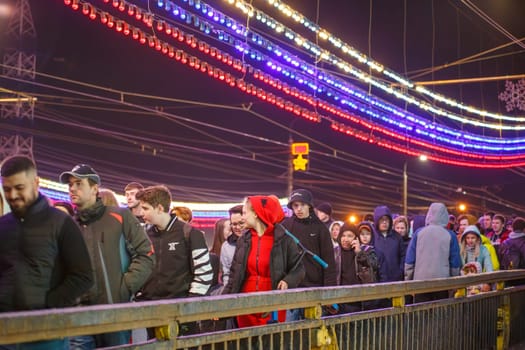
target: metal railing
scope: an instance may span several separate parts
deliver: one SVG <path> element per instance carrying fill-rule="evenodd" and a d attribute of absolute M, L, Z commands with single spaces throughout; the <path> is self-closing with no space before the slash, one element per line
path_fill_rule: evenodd
<path fill-rule="evenodd" d="M 6 344 L 68 337 L 150 327 L 157 327 L 163 339 L 153 342 L 129 345 L 137 349 L 181 349 L 186 348 L 209 349 L 397 349 L 506 349 L 525 341 L 523 330 L 525 318 L 525 287 L 504 288 L 504 281 L 525 279 L 525 270 L 514 270 L 443 279 L 309 289 L 301 289 L 146 302 L 7 313 L 0 314 L 0 344 Z M 238 315 L 306 307 L 306 320 L 187 336 L 178 336 L 179 323 L 231 317 Z M 492 284 L 497 288 L 493 291 L 474 296 L 446 299 L 427 303 L 404 305 L 405 296 L 446 290 L 450 291 L 463 290 L 468 286 L 483 283 Z M 327 305 L 381 299 L 392 299 L 393 307 L 341 315 L 320 317 L 321 305 Z"/>

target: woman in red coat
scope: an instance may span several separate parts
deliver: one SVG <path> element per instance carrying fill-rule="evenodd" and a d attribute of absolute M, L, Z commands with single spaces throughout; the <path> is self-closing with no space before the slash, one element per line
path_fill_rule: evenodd
<path fill-rule="evenodd" d="M 275 290 L 283 290 L 297 287 L 304 276 L 304 268 L 301 260 L 302 256 L 295 242 L 287 235 L 281 226 L 276 226 L 285 216 L 277 197 L 272 196 L 254 196 L 246 198 L 243 209 L 243 216 L 246 230 L 238 241 L 232 265 L 230 278 L 222 294 L 245 292 L 251 292 Z M 239 328 L 267 324 L 270 319 L 270 313 L 243 315 L 237 317 Z M 278 320 L 282 322 L 285 320 L 285 311 L 279 311 Z"/>

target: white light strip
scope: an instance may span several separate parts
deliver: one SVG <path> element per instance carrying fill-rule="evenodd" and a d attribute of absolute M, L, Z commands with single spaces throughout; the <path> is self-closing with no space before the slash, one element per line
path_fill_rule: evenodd
<path fill-rule="evenodd" d="M 517 117 L 494 113 L 478 109 L 473 106 L 469 106 L 440 94 L 435 93 L 416 84 L 392 71 L 385 69 L 382 64 L 371 59 L 365 55 L 336 37 L 326 30 L 313 23 L 300 13 L 289 6 L 278 0 L 267 0 L 270 5 L 272 5 L 285 15 L 294 18 L 295 21 L 301 23 L 306 28 L 317 34 L 319 38 L 328 41 L 335 47 L 351 57 L 392 79 L 400 84 L 421 94 L 429 96 L 436 100 L 458 109 L 477 115 L 502 121 L 503 120 L 520 123 L 525 121 L 525 117 Z M 443 110 L 440 114 L 447 117 L 451 114 Z M 511 127 L 504 127 L 503 130 L 515 130 Z M 460 118 L 465 119 L 457 114 L 455 119 Z M 500 129 L 496 127 L 490 127 L 493 129 Z M 244 1 L 237 0 L 237 3 Z"/>
<path fill-rule="evenodd" d="M 172 200 L 171 207 L 182 206 L 190 208 L 191 210 L 202 211 L 227 211 L 234 206 L 241 204 L 243 199 L 239 202 L 217 203 L 187 202 L 173 201 Z M 68 193 L 68 186 L 65 184 L 63 184 L 46 179 L 40 177 L 40 185 L 41 187 L 65 193 Z M 125 196 L 117 194 L 116 195 L 118 202 L 124 205 L 126 204 Z M 285 206 L 288 202 L 288 198 L 280 198 L 279 201 L 281 206 Z"/>

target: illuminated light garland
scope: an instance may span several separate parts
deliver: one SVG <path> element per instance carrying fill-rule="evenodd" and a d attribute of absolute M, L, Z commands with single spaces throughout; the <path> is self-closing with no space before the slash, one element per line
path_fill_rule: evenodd
<path fill-rule="evenodd" d="M 423 152 L 410 149 L 405 146 L 388 141 L 375 137 L 342 124 L 333 122 L 331 126 L 333 130 L 340 132 L 347 135 L 352 136 L 365 142 L 383 147 L 384 148 L 388 149 L 412 156 L 420 156 Z M 484 168 L 499 169 L 525 166 L 525 161 L 515 162 L 484 163 L 450 159 L 451 158 L 446 158 L 435 155 L 424 153 L 429 160 L 451 165 L 464 166 L 475 168 Z"/>
<path fill-rule="evenodd" d="M 255 70 L 254 78 L 258 78 L 265 83 L 270 85 L 275 88 L 281 90 L 285 93 L 308 103 L 312 106 L 317 106 L 315 100 L 303 94 L 295 88 L 291 88 L 278 80 L 274 79 L 269 75 L 258 70 Z M 470 147 L 485 150 L 501 151 L 502 147 L 495 147 L 475 145 L 466 144 L 462 142 L 456 142 L 452 140 L 444 139 L 462 147 Z M 348 118 L 347 114 L 343 112 L 339 113 L 335 113 L 338 109 L 327 108 L 326 110 L 330 111 L 335 114 L 343 117 Z M 421 130 L 416 130 L 417 133 L 428 137 L 429 133 Z M 465 153 L 453 151 L 454 154 L 458 154 L 465 155 Z M 392 132 L 382 129 L 385 134 L 390 134 Z M 430 135 L 434 139 L 441 139 L 432 134 L 431 134 Z M 436 149 L 436 146 L 431 145 L 430 148 Z M 271 61 L 268 61 L 268 65 L 270 65 Z M 203 43 L 199 42 L 199 46 Z M 326 107 L 323 103 L 322 107 Z M 359 119 L 355 118 L 354 121 Z M 195 45 L 191 46 L 195 48 Z"/>
<path fill-rule="evenodd" d="M 489 156 L 485 157 L 478 155 L 470 155 L 466 153 L 450 150 L 430 144 L 425 143 L 414 140 L 415 143 L 421 146 L 441 151 L 445 153 L 450 153 L 455 155 L 471 157 L 481 159 L 491 158 Z M 377 131 L 379 131 L 388 136 L 399 138 L 400 136 L 404 141 L 406 137 L 395 134 L 388 130 L 374 126 L 367 123 L 363 123 L 359 118 L 352 117 L 351 120 L 368 128 Z M 314 100 L 310 99 L 306 96 L 302 96 L 298 90 L 294 88 L 287 89 L 286 87 L 282 90 L 286 93 L 314 105 Z M 271 83 L 273 79 L 268 75 L 262 75 L 262 72 L 255 70 L 255 77 L 266 83 L 270 83 L 273 87 L 285 85 L 284 83 L 280 84 L 280 82 L 276 83 Z M 322 104 L 320 106 L 331 112 L 349 119 L 348 114 Z M 187 39 L 186 43 L 195 49 L 196 45 L 192 40 Z M 511 156 L 507 159 L 513 159 L 520 158 L 520 156 Z M 495 159 L 500 160 L 501 156 L 497 156 Z M 265 95 L 263 94 L 262 98 L 265 99 Z M 179 34 L 179 38 L 184 36 Z M 202 43 L 198 42 L 200 46 Z M 149 45 L 153 47 L 153 44 Z M 219 53 L 215 54 L 219 56 Z"/>
<path fill-rule="evenodd" d="M 457 141 L 457 137 L 463 137 L 470 141 L 476 141 L 497 144 L 513 144 L 525 142 L 525 140 L 505 140 L 486 137 L 480 137 L 456 131 L 446 127 L 435 126 L 422 120 L 418 120 L 416 116 L 409 116 L 408 113 L 398 108 L 392 107 L 372 99 L 364 93 L 359 93 L 343 86 L 342 89 L 346 92 L 363 99 L 368 103 L 379 107 L 405 119 L 410 123 L 418 123 L 426 129 L 430 129 L 453 136 L 454 139 L 445 138 L 421 129 L 416 129 L 415 132 L 422 136 L 426 136 L 434 140 L 438 140 L 465 148 L 472 148 L 485 151 L 515 151 L 521 149 L 525 149 L 525 147 L 488 146 L 466 142 Z M 279 64 L 271 61 L 266 56 L 262 55 L 263 59 L 268 62 L 268 66 L 279 73 L 296 80 L 304 80 L 298 76 L 294 76 L 287 72 L 285 68 L 280 68 Z M 384 116 L 379 116 L 367 110 L 360 109 L 360 111 L 368 114 L 376 118 L 382 118 L 386 123 L 397 125 L 402 129 L 407 129 L 403 122 L 394 121 Z M 335 78 L 327 78 L 327 74 L 319 74 L 321 80 L 334 84 L 342 86 L 347 82 Z M 226 17 L 215 10 L 218 15 L 216 20 L 222 23 L 231 23 L 233 19 Z M 264 44 L 265 40 L 254 33 L 251 40 L 259 45 Z M 280 56 L 290 57 L 285 50 L 273 50 L 268 47 L 264 47 Z M 209 8 L 200 1 L 192 3 L 197 7 L 202 6 L 204 13 Z M 307 85 L 311 88 L 314 84 L 313 80 L 309 82 L 305 80 L 298 83 L 301 85 Z M 305 73 L 311 74 L 315 74 L 314 70 L 300 66 Z M 292 61 L 294 66 L 298 66 L 299 62 Z M 257 53 L 257 59 L 261 61 L 261 56 Z M 351 104 L 351 108 L 357 109 L 357 106 Z M 345 103 L 348 105 L 347 101 L 341 101 L 340 103 Z M 245 53 L 249 53 L 253 51 L 246 50 Z M 293 59 L 289 58 L 288 62 Z M 242 32 L 247 32 L 243 29 Z"/>
<path fill-rule="evenodd" d="M 177 50 L 175 56 L 176 60 L 191 66 L 193 61 L 193 68 L 199 69 L 204 73 L 208 72 L 208 75 L 213 76 L 217 79 L 227 82 L 232 87 L 236 86 L 242 91 L 256 96 L 261 99 L 267 101 L 295 114 L 307 118 L 313 114 L 302 107 L 296 105 L 254 86 L 239 79 L 235 80 L 226 78 L 229 74 L 208 64 L 204 65 L 205 62 L 201 62 L 198 58 L 191 56 L 181 50 Z M 443 157 L 432 156 L 435 161 L 452 164 L 476 167 L 501 167 L 501 163 L 495 164 L 481 163 L 483 164 L 455 160 Z M 157 47 L 155 39 L 158 39 L 143 33 L 137 28 L 130 28 L 134 32 L 143 34 L 137 36 L 140 38 L 145 38 L 153 44 L 149 44 L 150 47 Z M 397 147 L 394 143 L 386 141 L 382 141 L 383 147 Z M 111 22 L 114 23 L 114 18 L 107 14 L 106 25 Z M 521 166 L 521 163 L 506 163 L 506 166 Z M 388 131 L 392 137 L 398 134 Z M 202 64 L 197 65 L 194 63 L 198 61 Z M 161 42 L 161 48 L 166 43 Z M 319 114 L 314 114 L 318 120 Z M 464 156 L 468 156 L 468 154 L 460 154 Z M 200 69 L 202 67 L 208 67 L 205 69 Z M 383 128 L 376 128 L 377 131 Z M 440 150 L 448 150 L 442 148 Z"/>
<path fill-rule="evenodd" d="M 217 68 L 206 62 L 202 61 L 197 57 L 189 55 L 182 50 L 177 50 L 167 43 L 162 41 L 157 38 L 147 34 L 138 28 L 130 26 L 127 22 L 122 21 L 123 25 L 125 23 L 133 34 L 131 37 L 136 40 L 145 45 L 147 43 L 149 47 L 161 52 L 172 58 L 193 68 L 217 79 L 248 94 L 255 96 L 262 100 L 277 106 L 284 110 L 311 121 L 320 122 L 321 118 L 318 114 L 266 91 L 242 80 L 236 78 L 229 73 Z M 110 28 L 114 28 L 115 20 L 113 16 L 101 10 L 100 12 L 101 23 L 106 25 Z M 188 39 L 188 35 L 177 29 L 177 39 L 193 47 L 193 41 Z M 223 58 L 222 51 L 210 47 L 209 55 L 214 56 L 222 62 Z M 148 23 L 152 22 L 152 17 L 147 15 L 148 19 Z M 243 71 L 242 66 L 236 69 Z M 227 59 L 226 63 L 230 62 Z"/>
<path fill-rule="evenodd" d="M 455 137 L 462 134 L 451 130 L 445 127 L 438 127 L 437 126 L 438 130 L 443 130 L 443 132 L 453 135 Z M 473 135 L 469 137 L 465 137 L 470 140 L 469 141 L 473 140 L 477 140 L 483 142 L 487 140 L 487 137 L 478 137 Z M 492 143 L 498 143 L 502 142 L 502 139 L 494 139 L 487 142 Z M 511 141 L 503 140 L 503 144 L 504 143 L 515 143 L 524 142 L 525 140 L 521 141 L 519 140 L 515 142 Z M 376 103 L 380 106 L 388 110 L 388 108 L 380 103 Z M 397 94 L 397 92 L 391 89 L 388 91 L 393 94 Z M 434 111 L 430 105 L 429 107 L 423 109 L 429 110 Z M 311 74 L 313 74 L 313 71 L 311 72 L 301 67 L 302 69 Z M 203 3 L 199 1 L 200 2 L 194 2 L 195 5 Z M 219 17 L 224 23 L 224 17 Z M 501 127 L 498 124 L 497 128 Z M 231 22 L 233 20 L 228 18 Z M 260 43 L 258 40 L 257 42 L 259 45 Z M 404 113 L 400 111 L 399 113 Z"/>
<path fill-rule="evenodd" d="M 446 138 L 439 136 L 435 133 L 404 124 L 373 112 L 370 108 L 365 109 L 365 106 L 359 107 L 354 104 L 350 107 L 375 118 L 378 118 L 389 124 L 393 124 L 399 128 L 409 130 L 417 134 L 434 140 L 438 140 L 465 148 L 472 148 L 484 151 L 494 151 L 498 152 L 505 151 L 515 151 L 525 149 L 525 145 L 514 147 L 509 147 L 485 145 L 464 142 Z M 327 103 L 311 98 L 305 97 L 301 97 L 302 100 L 307 101 L 310 105 L 322 108 L 340 117 L 351 120 L 357 123 L 361 123 L 361 119 L 354 117 L 349 117 L 348 113 L 331 104 Z M 276 79 L 272 78 L 270 74 L 264 73 L 257 71 L 254 77 L 289 94 L 288 91 L 293 90 L 292 94 L 295 98 L 299 92 L 294 88 L 287 88 L 285 84 Z M 419 122 L 426 129 L 431 129 L 435 127 L 428 124 Z M 406 121 L 411 125 L 417 125 L 415 121 Z M 456 131 L 457 137 L 465 136 Z M 345 105 L 351 104 L 346 101 Z"/>
<path fill-rule="evenodd" d="M 278 23 L 272 26 L 282 28 L 286 28 L 281 31 L 288 40 L 297 44 L 298 41 L 302 43 L 301 47 L 307 48 L 308 50 L 328 63 L 337 67 L 345 72 L 353 75 L 363 82 L 372 85 L 385 92 L 390 93 L 393 89 L 391 86 L 384 84 L 370 75 L 355 68 L 345 61 L 340 59 L 319 47 L 314 43 L 303 38 L 301 36 L 265 14 L 261 11 L 257 10 L 257 15 L 254 17 L 263 23 L 269 24 L 273 22 Z M 523 130 L 524 126 L 512 126 L 481 122 L 452 113 L 441 108 L 433 106 L 425 101 L 419 101 L 415 98 L 400 91 L 396 91 L 393 95 L 398 98 L 425 111 L 430 111 L 440 116 L 466 124 L 483 127 L 494 130 Z M 405 80 L 394 73 L 383 70 L 384 74 L 390 77 L 395 77 L 396 82 L 401 82 Z M 471 112 L 477 110 L 472 106 L 464 106 L 464 109 Z M 484 116 L 489 116 L 488 111 L 479 111 L 479 115 Z M 411 89 L 415 86 L 406 80 L 407 87 Z M 442 100 L 446 98 L 437 95 L 435 100 Z M 521 122 L 514 117 L 507 117 L 516 122 Z M 499 121 L 501 116 L 497 115 Z M 366 62 L 365 58 L 362 62 Z"/>
<path fill-rule="evenodd" d="M 56 201 L 58 200 L 61 201 L 69 202 L 70 200 L 69 195 L 66 193 L 61 192 L 54 190 L 47 189 L 42 187 L 40 187 L 39 191 L 48 198 L 50 198 Z"/>
<path fill-rule="evenodd" d="M 364 63 L 372 68 L 408 88 L 413 89 L 417 92 L 428 96 L 447 105 L 473 114 L 498 120 L 505 120 L 519 123 L 525 121 L 525 117 L 516 117 L 499 114 L 477 109 L 473 106 L 469 106 L 440 94 L 435 93 L 416 83 L 418 82 L 412 82 L 400 76 L 395 72 L 385 69 L 383 65 L 370 59 L 364 54 L 355 49 L 316 24 L 307 20 L 302 14 L 280 1 L 270 0 L 266 0 L 272 5 L 285 15 L 289 17 L 291 16 L 296 19 L 295 21 L 302 24 L 306 28 L 314 33 L 318 34 L 321 39 L 326 40 L 342 52 L 355 59 L 360 63 Z"/>

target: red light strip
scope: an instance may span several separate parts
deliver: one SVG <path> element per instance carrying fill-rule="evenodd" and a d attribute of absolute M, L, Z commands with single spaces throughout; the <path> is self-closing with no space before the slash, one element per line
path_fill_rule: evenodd
<path fill-rule="evenodd" d="M 312 121 L 320 121 L 319 115 L 289 101 L 277 96 L 241 79 L 237 79 L 230 74 L 181 50 L 177 50 L 166 42 L 162 42 L 157 38 L 147 34 L 138 28 L 129 26 L 126 22 L 118 20 L 120 25 L 115 26 L 115 20 L 113 16 L 103 11 L 99 11 L 102 23 L 126 35 L 133 33 L 132 37 L 143 45 L 148 41 L 148 46 L 162 52 L 172 58 L 211 76 L 245 92 L 277 106 L 284 110 Z M 491 163 L 476 163 L 451 159 L 434 155 L 428 155 L 429 159 L 443 163 L 463 166 L 485 168 L 498 168 L 524 166 L 525 162 L 501 162 L 508 159 L 520 159 L 520 156 L 484 156 L 456 151 L 446 148 L 437 146 L 418 140 L 414 140 L 360 119 L 347 113 L 340 111 L 328 104 L 318 102 L 318 106 L 332 113 L 343 115 L 347 119 L 374 131 L 378 131 L 388 136 L 397 138 L 403 141 L 413 143 L 420 146 L 446 153 L 483 160 L 492 160 L 500 162 L 495 164 Z M 386 140 L 377 141 L 367 136 L 357 136 L 365 133 L 355 130 L 351 132 L 345 131 L 352 128 L 342 124 L 338 127 L 333 126 L 337 123 L 332 123 L 332 129 L 339 131 L 367 142 L 376 144 L 405 154 L 418 155 L 425 152 L 414 151 Z M 170 25 L 172 36 L 194 48 L 198 46 L 200 51 L 207 53 L 207 43 L 202 42 Z M 282 91 L 307 102 L 312 102 L 310 96 L 299 97 L 300 91 L 271 77 L 271 86 L 282 87 Z M 128 14 L 133 14 L 136 19 L 141 19 L 149 26 L 153 26 L 153 16 L 149 14 L 144 14 L 134 5 L 129 5 Z M 215 48 L 210 48 L 209 55 L 218 59 L 222 62 L 225 57 L 232 57 Z M 81 11 L 92 20 L 96 19 L 97 10 L 89 3 L 91 7 L 91 12 Z M 72 10 L 78 10 L 79 2 L 72 0 L 64 0 L 65 5 L 71 5 Z M 235 69 L 246 72 L 246 66 L 242 64 Z M 259 79 L 261 81 L 270 83 L 270 79 Z M 289 90 L 283 87 L 287 85 Z M 227 58 L 226 63 L 231 61 Z M 82 5 L 86 3 L 81 1 Z"/>
<path fill-rule="evenodd" d="M 219 80 L 224 81 L 233 87 L 237 87 L 242 91 L 275 105 L 287 111 L 311 121 L 320 122 L 321 118 L 317 113 L 284 99 L 244 81 L 237 79 L 231 74 L 213 66 L 209 63 L 205 62 L 194 56 L 189 55 L 182 50 L 177 50 L 169 44 L 158 39 L 158 38 L 145 33 L 139 28 L 130 26 L 127 22 L 117 20 L 121 24 L 115 27 L 115 23 L 114 17 L 105 12 L 100 12 L 101 22 L 110 28 L 114 27 L 117 31 L 127 35 L 131 32 L 132 38 L 157 50 L 185 64 L 189 63 L 190 66 Z M 242 64 L 240 60 L 234 60 L 230 55 L 226 55 L 220 50 L 209 46 L 203 42 L 198 41 L 194 36 L 185 33 L 177 28 L 165 25 L 173 38 L 177 38 L 179 42 L 184 43 L 205 53 L 209 50 L 208 55 L 215 58 L 241 72 L 246 73 L 246 65 Z M 141 10 L 135 7 L 127 13 L 134 13 L 136 18 L 141 18 L 144 23 L 149 26 L 153 26 L 153 16 L 146 14 L 142 14 Z M 127 30 L 123 31 L 124 26 Z"/>
<path fill-rule="evenodd" d="M 256 70 L 254 77 L 267 84 L 278 89 L 288 95 L 296 97 L 315 107 L 316 106 L 334 115 L 350 121 L 375 132 L 379 132 L 387 136 L 406 142 L 411 143 L 429 149 L 462 157 L 472 158 L 481 160 L 496 161 L 505 161 L 525 159 L 525 155 L 504 155 L 500 156 L 477 154 L 478 153 L 463 152 L 448 148 L 428 143 L 419 139 L 413 138 L 397 133 L 373 123 L 368 122 L 349 113 L 331 104 L 315 99 L 310 96 L 297 95 L 302 93 L 297 89 L 286 84 L 272 77 L 268 74 Z"/>
<path fill-rule="evenodd" d="M 375 145 L 412 156 L 420 156 L 422 152 L 409 149 L 402 145 L 387 141 L 380 138 L 356 129 L 351 128 L 346 125 L 334 122 L 331 126 L 333 130 L 337 131 Z M 525 166 L 525 161 L 519 162 L 482 163 L 456 160 L 435 155 L 430 154 L 426 154 L 428 159 L 438 162 L 452 165 L 463 166 L 478 168 L 486 168 L 499 169 L 504 168 Z"/>
<path fill-rule="evenodd" d="M 454 149 L 440 146 L 429 143 L 416 138 L 412 138 L 395 132 L 390 129 L 384 128 L 374 123 L 370 123 L 347 112 L 332 104 L 321 101 L 282 81 L 273 77 L 269 74 L 261 71 L 239 61 L 239 65 L 243 67 L 242 69 L 243 73 L 251 73 L 253 77 L 285 94 L 293 97 L 305 102 L 315 108 L 319 107 L 334 115 L 348 120 L 372 131 L 381 133 L 392 138 L 417 145 L 425 148 L 447 154 L 451 154 L 459 157 L 472 158 L 482 161 L 486 160 L 499 162 L 501 161 L 520 160 L 525 159 L 525 155 L 513 155 L 497 156 L 458 151 Z M 187 34 L 178 28 L 164 22 L 165 21 L 154 19 L 152 14 L 147 16 L 142 16 L 142 20 L 147 26 L 152 27 L 156 22 L 158 31 L 165 30 L 168 35 L 171 31 L 173 37 L 193 48 L 199 47 L 199 51 L 203 52 L 222 61 L 223 63 L 227 63 L 231 66 L 234 60 L 229 54 L 211 46 L 209 51 L 201 49 L 209 46 L 206 42 L 196 39 L 193 35 Z M 136 13 L 141 13 L 142 10 L 134 8 Z M 135 16 L 136 20 L 140 20 L 139 16 Z"/>

